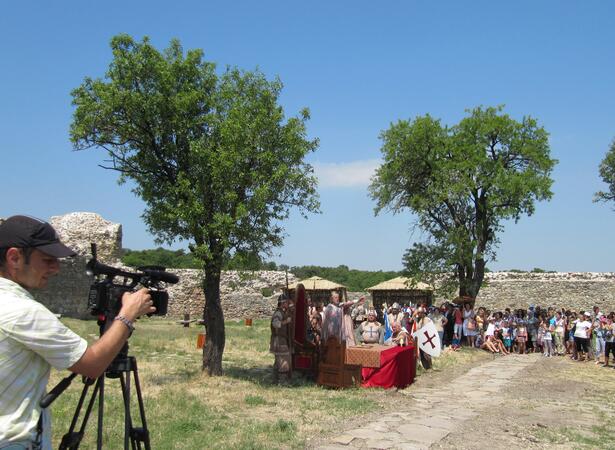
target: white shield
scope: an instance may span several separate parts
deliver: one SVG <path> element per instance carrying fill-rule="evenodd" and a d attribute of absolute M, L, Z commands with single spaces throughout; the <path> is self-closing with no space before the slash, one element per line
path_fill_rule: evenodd
<path fill-rule="evenodd" d="M 421 328 L 413 333 L 413 335 L 420 349 L 426 353 L 434 357 L 438 357 L 441 352 L 441 342 L 437 331 L 433 322 L 429 321 Z"/>

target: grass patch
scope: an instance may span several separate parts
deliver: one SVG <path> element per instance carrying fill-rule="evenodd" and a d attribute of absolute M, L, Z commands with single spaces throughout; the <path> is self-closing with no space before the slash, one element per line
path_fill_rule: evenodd
<path fill-rule="evenodd" d="M 245 403 L 251 406 L 254 406 L 265 405 L 268 403 L 263 397 L 256 395 L 247 395 L 245 398 Z"/>
<path fill-rule="evenodd" d="M 224 376 L 210 377 L 200 371 L 202 352 L 195 347 L 201 327 L 184 328 L 172 321 L 155 318 L 141 319 L 130 341 L 129 354 L 137 357 L 148 425 L 153 449 L 246 449 L 303 448 L 308 438 L 333 431 L 335 426 L 351 419 L 356 420 L 366 412 L 388 411 L 396 392 L 388 391 L 385 396 L 381 389 L 360 389 L 332 390 L 319 387 L 312 381 L 295 376 L 288 385 L 272 385 L 272 356 L 269 351 L 269 320 L 255 320 L 253 327 L 246 327 L 243 322 L 233 321 L 226 322 L 226 345 L 223 362 Z M 107 379 L 105 385 L 105 419 L 104 449 L 123 449 L 123 406 L 119 381 Z M 76 379 L 71 387 L 52 404 L 53 428 L 53 447 L 57 448 L 62 436 L 68 429 L 83 385 Z M 96 321 L 62 319 L 70 328 L 92 342 L 99 336 Z M 471 359 L 463 351 L 451 356 L 446 355 L 435 361 L 435 367 L 442 369 Z M 81 448 L 95 448 L 96 430 L 96 417 L 93 412 Z M 139 426 L 136 398 L 132 398 L 132 413 L 135 426 Z M 66 374 L 52 371 L 51 385 L 55 385 Z"/>

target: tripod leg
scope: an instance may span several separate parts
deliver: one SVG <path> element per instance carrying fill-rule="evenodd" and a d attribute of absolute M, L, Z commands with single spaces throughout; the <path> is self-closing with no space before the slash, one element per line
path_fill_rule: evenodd
<path fill-rule="evenodd" d="M 134 439 L 132 436 L 133 425 L 132 424 L 132 419 L 130 409 L 130 372 L 123 372 L 120 377 L 121 388 L 124 402 L 125 424 L 124 445 L 124 449 L 127 450 L 129 449 L 129 439 L 133 450 L 136 450 L 136 444 Z"/>
<path fill-rule="evenodd" d="M 74 432 L 75 427 L 77 424 L 84 401 L 90 386 L 94 383 L 94 380 L 87 380 L 84 386 L 69 429 L 67 433 L 62 438 L 59 448 L 61 450 L 77 450 L 84 435 L 85 429 L 91 413 L 94 404 L 99 393 L 101 380 L 100 378 L 96 380 L 96 384 L 83 418 L 79 432 Z"/>
<path fill-rule="evenodd" d="M 103 432 L 103 427 L 104 405 L 104 385 L 105 373 L 99 377 L 99 391 L 98 414 L 98 418 L 97 441 L 97 450 L 102 450 Z"/>
<path fill-rule="evenodd" d="M 133 371 L 132 371 L 135 381 L 135 389 L 137 394 L 137 398 L 139 407 L 140 417 L 142 426 L 141 431 L 142 438 L 141 439 L 144 444 L 146 450 L 151 450 L 149 434 L 146 421 L 145 410 L 139 379 L 138 374 L 138 370 L 137 366 L 136 359 L 134 359 L 133 364 Z"/>

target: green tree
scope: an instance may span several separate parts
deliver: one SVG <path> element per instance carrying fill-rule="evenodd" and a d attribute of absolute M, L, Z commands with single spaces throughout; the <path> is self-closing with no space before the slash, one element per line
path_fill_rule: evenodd
<path fill-rule="evenodd" d="M 502 113 L 502 107 L 476 107 L 455 126 L 447 127 L 428 115 L 409 121 L 403 120 L 391 125 L 389 129 L 381 133 L 383 162 L 373 179 L 370 188 L 371 197 L 377 202 L 376 215 L 385 209 L 397 213 L 409 209 L 416 217 L 415 225 L 425 234 L 427 240 L 415 244 L 404 254 L 404 265 L 413 278 L 426 279 L 428 274 L 451 274 L 460 295 L 476 298 L 483 281 L 486 263 L 494 259 L 499 235 L 505 220 L 518 221 L 523 214 L 532 215 L 536 200 L 550 199 L 552 180 L 550 176 L 556 160 L 551 159 L 547 133 L 532 117 L 525 117 L 519 122 Z"/>
<path fill-rule="evenodd" d="M 152 265 L 163 266 L 167 268 L 184 268 L 197 269 L 202 267 L 202 263 L 191 254 L 186 254 L 183 249 L 175 250 L 170 250 L 158 247 L 157 249 L 137 250 L 123 249 L 121 259 L 123 263 L 131 267 L 150 266 Z"/>
<path fill-rule="evenodd" d="M 278 103 L 282 83 L 278 80 L 268 81 L 260 71 L 246 72 L 231 67 L 218 74 L 213 63 L 204 61 L 202 50 L 184 51 L 176 39 L 161 53 L 145 38 L 139 43 L 127 35 L 117 35 L 111 41 L 113 58 L 104 79 L 87 78 L 72 93 L 75 110 L 70 132 L 76 150 L 97 147 L 106 150 L 110 158 L 104 168 L 118 171 L 120 184 L 130 179 L 134 184 L 132 190 L 145 201 L 144 221 L 160 243 L 186 240 L 193 255 L 201 261 L 204 272 L 203 286 L 206 302 L 203 315 L 208 337 L 203 353 L 203 368 L 211 375 L 221 374 L 225 341 L 224 318 L 220 303 L 220 274 L 228 252 L 266 253 L 282 243 L 282 221 L 287 218 L 291 207 L 297 207 L 303 216 L 319 209 L 312 166 L 303 161 L 305 156 L 317 148 L 318 142 L 307 138 L 306 124 L 310 114 L 305 108 L 298 116 L 286 119 L 282 108 Z"/>
<path fill-rule="evenodd" d="M 594 201 L 615 201 L 615 140 L 613 140 L 608 151 L 607 152 L 599 167 L 599 174 L 602 179 L 608 186 L 608 192 L 600 191 L 595 194 Z"/>

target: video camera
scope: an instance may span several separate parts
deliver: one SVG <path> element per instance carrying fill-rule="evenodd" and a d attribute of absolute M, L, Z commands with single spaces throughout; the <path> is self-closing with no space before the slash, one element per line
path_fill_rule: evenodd
<path fill-rule="evenodd" d="M 137 268 L 138 272 L 130 272 L 114 267 L 100 263 L 97 259 L 97 253 L 96 244 L 91 244 L 92 257 L 86 265 L 86 273 L 97 278 L 90 287 L 88 298 L 88 308 L 92 315 L 113 319 L 119 312 L 122 305 L 122 297 L 124 293 L 136 291 L 138 285 L 148 288 L 156 311 L 152 315 L 166 315 L 169 297 L 164 284 L 176 284 L 180 279 L 175 275 L 166 271 L 163 266 L 145 266 Z M 117 278 L 123 279 L 118 282 L 113 282 Z"/>

